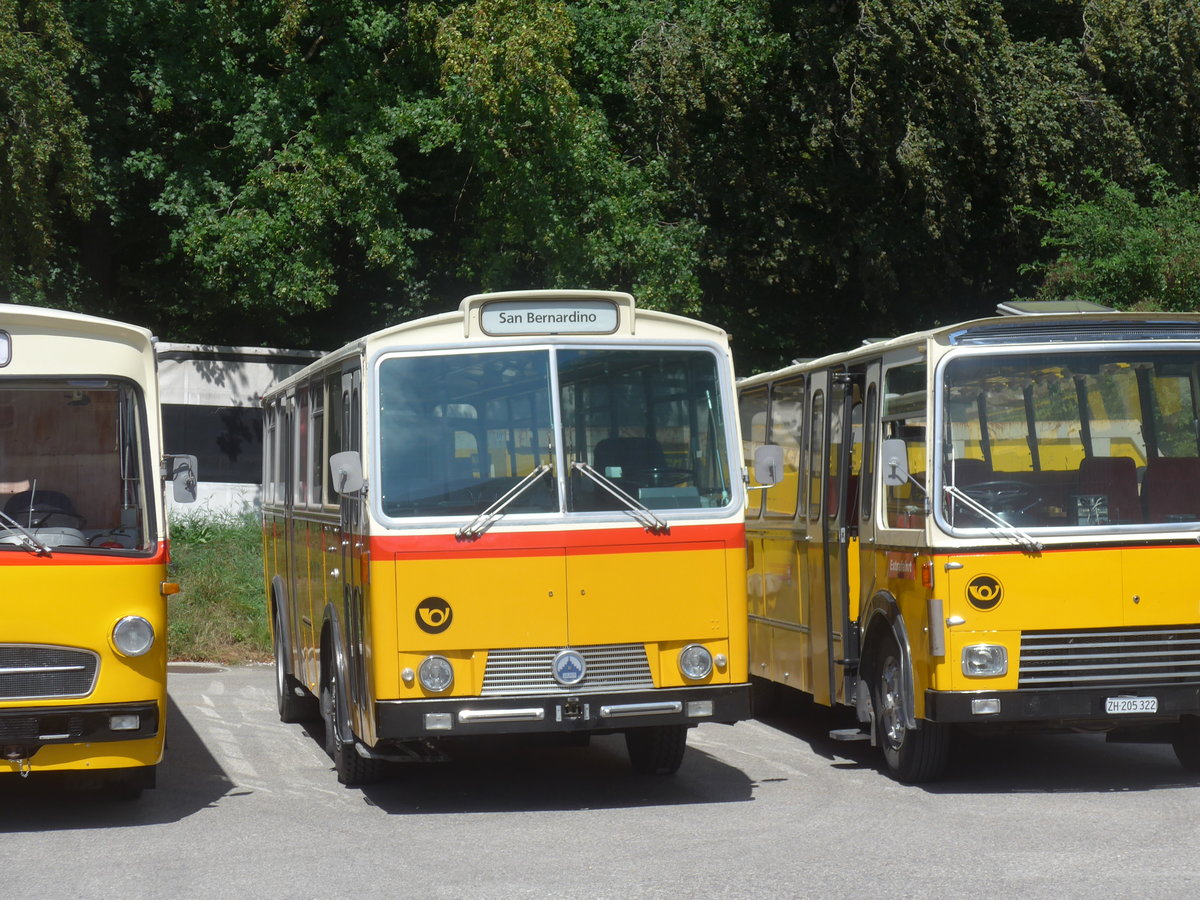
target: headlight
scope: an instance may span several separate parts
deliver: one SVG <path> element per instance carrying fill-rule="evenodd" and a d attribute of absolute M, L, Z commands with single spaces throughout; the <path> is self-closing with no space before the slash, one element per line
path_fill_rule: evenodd
<path fill-rule="evenodd" d="M 963 648 L 961 662 L 963 674 L 969 677 L 992 677 L 1005 675 L 1007 671 L 1007 650 L 1003 645 L 978 644 L 969 646 Z"/>
<path fill-rule="evenodd" d="M 112 632 L 112 642 L 117 651 L 128 657 L 135 657 L 143 655 L 152 648 L 155 638 L 154 629 L 150 622 L 141 616 L 128 616 L 119 620 L 115 625 Z"/>
<path fill-rule="evenodd" d="M 705 678 L 711 673 L 713 662 L 710 652 L 703 646 L 693 644 L 686 647 L 680 652 L 678 662 L 681 673 L 689 680 L 700 680 Z"/>
<path fill-rule="evenodd" d="M 421 663 L 418 670 L 418 678 L 421 684 L 426 690 L 436 693 L 444 692 L 452 685 L 454 676 L 451 663 L 445 658 L 440 656 L 429 656 Z"/>

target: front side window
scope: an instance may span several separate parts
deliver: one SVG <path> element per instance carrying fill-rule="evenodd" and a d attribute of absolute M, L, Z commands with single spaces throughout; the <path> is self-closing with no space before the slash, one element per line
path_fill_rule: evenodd
<path fill-rule="evenodd" d="M 557 351 L 564 449 L 568 464 L 577 461 L 590 465 L 596 473 L 650 509 L 708 508 L 725 506 L 732 498 L 728 452 L 716 357 L 707 351 L 580 349 Z M 573 469 L 569 478 L 568 510 L 587 511 L 619 509 L 622 503 L 603 485 Z"/>
<path fill-rule="evenodd" d="M 380 489 L 382 510 L 389 518 L 478 515 L 541 465 L 553 463 L 553 443 L 549 352 L 545 350 L 493 352 L 385 358 L 379 369 L 379 401 Z M 506 508 L 510 512 L 550 512 L 559 510 L 554 477 L 541 477 Z"/>
<path fill-rule="evenodd" d="M 112 552 L 153 550 L 154 538 L 147 502 L 144 403 L 134 386 L 107 379 L 0 380 L 0 512 L 0 552 L 29 549 L 28 536 L 56 552 Z"/>
<path fill-rule="evenodd" d="M 942 464 L 944 485 L 941 514 L 955 528 L 985 527 L 991 516 L 1018 527 L 1159 526 L 1200 520 L 1200 352 L 1149 352 L 1126 349 L 1095 352 L 1016 354 L 957 357 L 945 365 L 942 389 Z"/>

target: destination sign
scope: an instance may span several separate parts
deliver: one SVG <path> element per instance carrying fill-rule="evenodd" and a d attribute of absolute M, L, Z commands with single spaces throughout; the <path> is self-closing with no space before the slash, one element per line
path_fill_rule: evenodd
<path fill-rule="evenodd" d="M 607 300 L 581 299 L 564 299 L 560 300 L 516 300 L 496 301 L 483 305 L 480 312 L 480 326 L 485 333 L 491 335 L 582 334 L 611 334 L 617 330 L 619 323 L 618 309 L 615 303 Z"/>

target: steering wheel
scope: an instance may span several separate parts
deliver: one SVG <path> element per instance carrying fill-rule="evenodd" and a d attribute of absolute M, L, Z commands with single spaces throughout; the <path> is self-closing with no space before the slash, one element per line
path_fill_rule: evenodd
<path fill-rule="evenodd" d="M 1007 480 L 993 480 L 974 483 L 960 488 L 965 494 L 994 513 L 1010 513 L 1023 514 L 1038 504 L 1040 500 L 1031 486 L 1019 481 Z"/>
<path fill-rule="evenodd" d="M 641 486 L 650 487 L 660 487 L 677 486 L 689 481 L 695 481 L 695 473 L 688 469 L 669 467 L 651 467 L 643 469 L 631 470 L 626 477 L 633 481 L 644 482 Z"/>

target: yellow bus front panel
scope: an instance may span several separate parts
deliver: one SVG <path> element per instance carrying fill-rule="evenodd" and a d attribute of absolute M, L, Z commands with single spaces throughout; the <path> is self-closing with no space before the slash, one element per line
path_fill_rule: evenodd
<path fill-rule="evenodd" d="M 166 663 L 166 602 L 161 589 L 166 570 L 162 555 L 152 562 L 108 561 L 105 565 L 22 556 L 0 561 L 0 577 L 9 606 L 5 618 L 4 653 L 26 654 L 34 666 L 42 665 L 40 655 L 64 653 L 61 676 L 43 672 L 30 676 L 28 691 L 6 685 L 5 716 L 14 720 L 14 729 L 6 729 L 6 754 L 15 754 L 18 744 L 34 750 L 28 758 L 28 770 L 101 769 L 158 764 L 162 756 L 167 694 L 162 676 Z M 116 622 L 127 616 L 140 616 L 152 624 L 156 637 L 149 651 L 138 657 L 121 656 L 113 647 L 111 637 Z M 94 682 L 80 695 L 69 671 L 90 657 L 96 661 Z"/>

